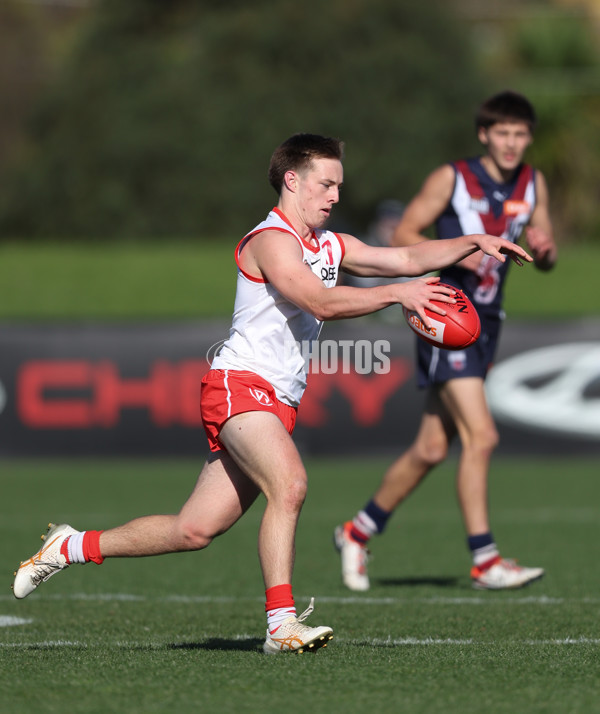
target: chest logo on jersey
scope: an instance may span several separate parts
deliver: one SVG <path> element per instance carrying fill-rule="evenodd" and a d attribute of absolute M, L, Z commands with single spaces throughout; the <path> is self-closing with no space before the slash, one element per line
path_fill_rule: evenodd
<path fill-rule="evenodd" d="M 337 278 L 337 270 L 336 266 L 332 265 L 320 265 L 320 277 L 323 282 L 331 281 L 335 281 Z M 311 268 L 316 265 L 321 263 L 321 259 L 319 256 L 316 260 L 309 262 L 305 258 L 304 264 Z M 318 274 L 315 270 L 312 271 Z"/>
<path fill-rule="evenodd" d="M 512 216 L 530 212 L 530 206 L 529 202 L 522 200 L 506 200 L 503 205 L 503 211 L 505 215 L 510 215 Z"/>
<path fill-rule="evenodd" d="M 489 200 L 485 197 L 471 197 L 469 205 L 471 210 L 481 214 L 485 214 L 489 213 L 490 209 Z"/>
<path fill-rule="evenodd" d="M 264 406 L 272 406 L 273 403 L 267 393 L 262 390 L 255 388 L 249 388 L 249 391 L 252 397 L 260 404 Z"/>

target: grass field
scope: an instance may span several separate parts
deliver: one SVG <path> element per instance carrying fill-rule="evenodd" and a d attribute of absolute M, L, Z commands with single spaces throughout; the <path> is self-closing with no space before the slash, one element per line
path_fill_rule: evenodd
<path fill-rule="evenodd" d="M 235 286 L 233 250 L 237 240 L 233 237 L 231 241 L 205 242 L 185 242 L 70 244 L 44 242 L 0 243 L 0 320 L 20 321 L 69 320 L 134 320 L 231 318 Z M 600 264 L 600 242 L 562 246 L 559 261 L 553 273 L 544 274 L 529 266 L 512 269 L 506 293 L 506 311 L 511 318 L 551 319 L 600 314 L 600 291 L 594 289 Z"/>
<path fill-rule="evenodd" d="M 331 529 L 365 502 L 386 464 L 382 459 L 308 460 L 310 490 L 300 523 L 294 590 L 300 612 L 314 594 L 317 606 L 310 622 L 333 625 L 336 637 L 328 648 L 312 655 L 265 657 L 261 652 L 264 631 L 263 592 L 255 546 L 261 503 L 205 552 L 136 560 L 110 560 L 101 565 L 74 566 L 45 584 L 25 601 L 15 602 L 9 587 L 14 566 L 37 549 L 40 535 L 49 519 L 83 528 L 106 528 L 143 513 L 175 511 L 191 489 L 199 464 L 183 461 L 3 461 L 0 554 L 4 586 L 0 599 L 0 712 L 11 714 L 38 712 L 110 713 L 311 711 L 316 712 L 504 713 L 585 714 L 600 712 L 600 483 L 596 461 L 566 460 L 497 459 L 490 474 L 493 529 L 504 554 L 547 569 L 546 578 L 525 590 L 497 593 L 472 591 L 468 578 L 469 562 L 453 490 L 453 463 L 440 468 L 393 518 L 387 534 L 373 542 L 372 589 L 368 594 L 352 594 L 341 585 L 338 558 L 330 543 Z"/>

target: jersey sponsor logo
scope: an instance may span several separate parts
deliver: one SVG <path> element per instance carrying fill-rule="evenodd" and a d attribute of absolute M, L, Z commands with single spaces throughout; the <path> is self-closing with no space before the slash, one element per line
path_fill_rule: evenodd
<path fill-rule="evenodd" d="M 273 403 L 267 393 L 260 389 L 256 388 L 249 388 L 249 391 L 252 397 L 260 404 L 264 406 L 272 406 Z"/>
<path fill-rule="evenodd" d="M 471 210 L 481 214 L 485 214 L 489 213 L 490 209 L 489 202 L 487 198 L 483 197 L 471 197 L 469 204 Z"/>
<path fill-rule="evenodd" d="M 337 277 L 337 270 L 335 266 L 331 266 L 327 267 L 323 266 L 321 269 L 321 278 L 323 282 L 331 281 L 335 281 Z"/>
<path fill-rule="evenodd" d="M 503 211 L 505 215 L 510 215 L 512 216 L 530 212 L 530 207 L 531 209 L 529 202 L 522 200 L 506 200 L 503 205 Z"/>

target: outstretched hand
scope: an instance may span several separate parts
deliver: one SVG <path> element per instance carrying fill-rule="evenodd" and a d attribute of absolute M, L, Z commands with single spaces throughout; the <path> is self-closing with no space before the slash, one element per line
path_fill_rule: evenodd
<path fill-rule="evenodd" d="M 439 282 L 440 277 L 427 277 L 407 281 L 397 285 L 402 291 L 400 302 L 407 309 L 416 313 L 428 330 L 432 327 L 431 323 L 425 311 L 425 307 L 431 312 L 446 316 L 446 312 L 439 303 L 455 303 L 456 290 Z"/>
<path fill-rule="evenodd" d="M 476 241 L 480 248 L 483 252 L 494 257 L 501 262 L 505 262 L 507 256 L 513 260 L 518 265 L 522 266 L 524 262 L 533 262 L 532 256 L 520 246 L 504 238 L 488 235 L 476 236 Z"/>
<path fill-rule="evenodd" d="M 547 270 L 555 265 L 557 254 L 556 246 L 552 237 L 546 232 L 540 228 L 535 226 L 527 226 L 525 233 L 528 247 L 532 254 L 535 263 L 537 267 L 543 270 Z"/>

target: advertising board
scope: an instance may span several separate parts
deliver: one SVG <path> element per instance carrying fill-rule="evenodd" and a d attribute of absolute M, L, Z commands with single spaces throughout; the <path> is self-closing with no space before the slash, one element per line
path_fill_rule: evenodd
<path fill-rule="evenodd" d="M 187 322 L 179 324 L 127 324 L 9 325 L 0 326 L 0 456 L 156 455 L 175 456 L 206 454 L 207 448 L 199 412 L 200 380 L 208 369 L 211 356 L 227 336 L 228 324 Z M 395 452 L 410 443 L 419 421 L 424 395 L 415 387 L 413 362 L 414 338 L 400 318 L 394 322 L 361 320 L 325 324 L 319 345 L 312 349 L 308 387 L 299 410 L 295 440 L 304 454 Z M 511 322 L 504 329 L 498 361 L 487 381 L 488 396 L 501 434 L 501 450 L 520 453 L 600 453 L 600 322 L 535 324 Z"/>

